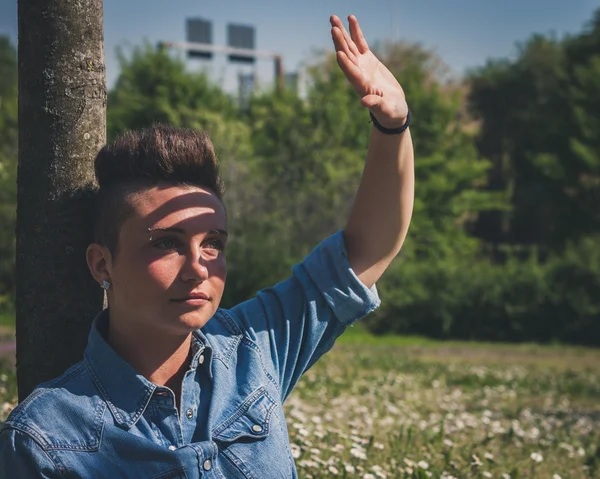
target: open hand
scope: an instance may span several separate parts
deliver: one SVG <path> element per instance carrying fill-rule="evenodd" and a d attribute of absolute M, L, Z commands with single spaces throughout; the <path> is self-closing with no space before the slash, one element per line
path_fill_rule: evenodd
<path fill-rule="evenodd" d="M 370 50 L 355 16 L 351 15 L 348 17 L 350 34 L 345 29 L 340 19 L 335 15 L 330 17 L 332 38 L 335 46 L 338 64 L 351 84 L 361 97 L 361 104 L 369 109 L 380 124 L 387 128 L 396 128 L 404 125 L 408 112 L 408 108 L 402 87 L 390 71 L 377 58 Z"/>

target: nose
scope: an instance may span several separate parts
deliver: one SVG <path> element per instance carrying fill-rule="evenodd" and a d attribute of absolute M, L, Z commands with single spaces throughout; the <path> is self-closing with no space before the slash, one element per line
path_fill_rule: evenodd
<path fill-rule="evenodd" d="M 181 270 L 181 279 L 183 282 L 200 283 L 206 280 L 209 274 L 208 269 L 200 255 L 197 253 L 191 253 L 186 256 L 186 260 Z"/>

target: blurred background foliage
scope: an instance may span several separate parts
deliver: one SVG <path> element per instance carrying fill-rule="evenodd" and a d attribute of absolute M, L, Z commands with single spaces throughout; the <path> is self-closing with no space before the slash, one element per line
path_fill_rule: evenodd
<path fill-rule="evenodd" d="M 441 338 L 558 342 L 600 345 L 600 73 L 600 9 L 580 33 L 562 38 L 535 35 L 521 47 L 515 60 L 491 60 L 459 81 L 448 81 L 443 60 L 416 44 L 396 43 L 378 45 L 377 54 L 403 84 L 413 115 L 412 133 L 416 155 L 416 198 L 413 222 L 403 251 L 378 284 L 384 305 L 365 322 L 376 333 L 418 334 Z M 229 275 L 223 306 L 229 306 L 253 296 L 258 289 L 286 278 L 292 266 L 326 236 L 343 227 L 359 181 L 370 133 L 368 115 L 328 52 L 317 56 L 309 70 L 310 86 L 304 97 L 291 90 L 257 92 L 243 107 L 204 74 L 188 71 L 183 60 L 146 43 L 120 55 L 121 73 L 108 98 L 108 139 L 128 129 L 139 128 L 157 122 L 208 130 L 217 150 L 227 188 L 225 199 L 230 218 Z M 5 37 L 0 40 L 0 313 L 10 314 L 14 297 L 14 227 L 16 212 L 17 121 L 17 52 Z"/>

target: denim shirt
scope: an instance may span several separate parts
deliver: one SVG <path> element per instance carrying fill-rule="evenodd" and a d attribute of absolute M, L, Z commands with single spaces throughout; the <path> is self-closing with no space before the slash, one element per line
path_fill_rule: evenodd
<path fill-rule="evenodd" d="M 346 326 L 375 309 L 380 304 L 376 288 L 367 289 L 352 271 L 347 260 L 342 233 L 338 232 L 321 243 L 294 269 L 291 278 L 258 293 L 257 297 L 228 310 L 219 309 L 206 325 L 193 333 L 191 361 L 182 383 L 180 409 L 176 407 L 174 394 L 169 388 L 152 383 L 139 374 L 108 345 L 105 339 L 109 316 L 104 310 L 93 322 L 83 360 L 68 370 L 60 377 L 41 385 L 24 401 L 16 407 L 0 430 L 0 478 L 147 478 L 151 479 L 194 478 L 297 478 L 282 405 L 304 372 L 333 345 Z"/>

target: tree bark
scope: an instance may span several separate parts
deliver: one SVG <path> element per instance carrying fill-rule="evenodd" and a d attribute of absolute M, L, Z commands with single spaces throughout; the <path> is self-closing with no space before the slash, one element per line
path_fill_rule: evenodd
<path fill-rule="evenodd" d="M 23 400 L 39 383 L 59 375 L 82 357 L 91 321 L 104 304 L 102 291 L 92 278 L 85 263 L 85 251 L 92 238 L 90 203 L 94 186 L 93 159 L 106 140 L 106 88 L 103 43 L 103 17 L 102 0 L 18 0 L 19 44 L 19 145 L 17 211 L 16 303 L 17 369 L 19 400 Z"/>

